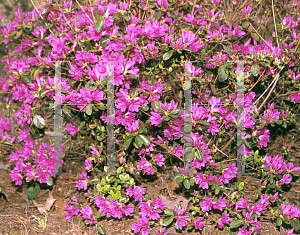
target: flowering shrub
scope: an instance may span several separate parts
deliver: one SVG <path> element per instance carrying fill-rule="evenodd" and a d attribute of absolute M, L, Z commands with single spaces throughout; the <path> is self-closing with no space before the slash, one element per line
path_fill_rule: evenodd
<path fill-rule="evenodd" d="M 275 6 L 257 1 L 251 1 L 241 5 L 236 1 L 226 1 L 214 0 L 197 2 L 160 0 L 154 1 L 136 0 L 124 3 L 120 1 L 56 1 L 33 1 L 35 9 L 30 12 L 16 11 L 14 21 L 8 21 L 1 15 L 1 44 L 9 46 L 16 45 L 14 50 L 8 49 L 6 58 L 2 60 L 6 74 L 0 83 L 1 91 L 6 97 L 7 108 L 14 108 L 14 123 L 1 117 L 0 125 L 1 143 L 7 145 L 22 144 L 22 149 L 11 153 L 9 160 L 16 163 L 10 177 L 18 185 L 32 181 L 52 185 L 58 167 L 65 162 L 55 157 L 55 148 L 41 140 L 49 126 L 48 122 L 53 116 L 46 116 L 45 108 L 55 109 L 57 86 L 55 74 L 55 63 L 61 61 L 62 76 L 60 84 L 66 133 L 71 143 L 62 150 L 63 156 L 74 153 L 74 141 L 81 151 L 87 147 L 89 151 L 84 160 L 85 169 L 76 183 L 77 189 L 84 191 L 88 204 L 80 202 L 75 196 L 65 207 L 67 220 L 74 220 L 79 215 L 90 225 L 96 224 L 99 234 L 105 234 L 105 228 L 100 221 L 111 217 L 119 219 L 133 215 L 137 211 L 140 217 L 132 226 L 132 232 L 143 234 L 167 234 L 167 228 L 173 224 L 177 230 L 200 231 L 208 224 L 213 224 L 220 230 L 226 229 L 229 234 L 255 234 L 261 232 L 261 216 L 266 217 L 285 229 L 285 234 L 291 234 L 300 229 L 300 210 L 294 205 L 286 205 L 284 195 L 300 168 L 296 166 L 294 143 L 284 143 L 277 156 L 267 152 L 275 129 L 296 131 L 300 95 L 299 86 L 299 5 L 297 0 L 277 2 Z M 178 172 L 174 179 L 185 193 L 189 193 L 191 199 L 187 208 L 176 205 L 170 209 L 162 199 L 154 198 L 139 186 L 138 177 L 150 176 L 169 171 L 174 164 Z M 108 119 L 106 104 L 108 97 L 107 80 L 113 74 L 115 105 L 114 126 L 116 171 L 107 173 L 106 159 L 108 148 L 106 135 Z M 247 181 L 237 175 L 239 168 L 223 151 L 234 153 L 236 149 L 243 157 L 247 172 L 257 179 L 260 184 L 255 195 L 255 201 L 249 201 L 246 194 Z M 186 74 L 190 75 L 192 88 L 191 123 L 192 129 L 190 135 L 186 138 L 184 95 Z M 244 63 L 243 123 L 238 119 L 237 98 L 238 60 Z M 239 150 L 233 141 L 236 128 L 241 126 L 245 131 Z M 260 35 L 259 29 L 268 31 L 275 21 L 276 26 L 273 35 Z M 279 14 L 271 11 L 280 5 L 288 16 L 283 17 Z M 184 157 L 184 141 L 190 142 L 189 153 Z M 276 39 L 264 40 L 265 36 L 272 36 Z M 69 120 L 68 116 L 77 114 L 76 118 Z M 217 147 L 227 142 L 221 150 Z M 229 158 L 224 160 L 219 153 Z M 272 13 L 265 17 L 264 12 Z"/>

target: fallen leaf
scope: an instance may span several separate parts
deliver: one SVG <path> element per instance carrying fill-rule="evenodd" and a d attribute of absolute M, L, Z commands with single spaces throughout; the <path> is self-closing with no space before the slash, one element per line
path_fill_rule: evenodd
<path fill-rule="evenodd" d="M 166 203 L 166 208 L 173 210 L 176 205 L 180 204 L 182 208 L 187 207 L 188 203 L 189 203 L 190 199 L 186 199 L 185 197 L 181 196 L 176 197 L 176 200 L 170 200 L 166 197 L 165 196 L 161 196 L 162 200 Z"/>
<path fill-rule="evenodd" d="M 55 202 L 54 204 L 55 208 L 55 214 L 58 216 L 63 215 L 67 212 L 64 209 L 64 208 L 66 204 L 63 199 L 62 199 L 58 197 Z"/>
<path fill-rule="evenodd" d="M 37 208 L 41 214 L 45 214 L 48 210 L 49 211 L 53 204 L 53 203 L 57 200 L 52 197 L 52 193 L 51 191 L 47 199 L 47 200 L 44 204 L 40 204 L 34 201 L 36 200 L 33 200 L 33 203 L 36 208 L 37 206 Z"/>

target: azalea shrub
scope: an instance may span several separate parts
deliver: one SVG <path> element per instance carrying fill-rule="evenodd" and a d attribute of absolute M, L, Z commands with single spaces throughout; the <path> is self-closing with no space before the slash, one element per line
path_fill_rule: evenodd
<path fill-rule="evenodd" d="M 9 159 L 15 166 L 10 175 L 16 185 L 29 184 L 28 195 L 32 199 L 38 194 L 39 184 L 52 185 L 60 166 L 65 164 L 65 159 L 69 156 L 83 157 L 85 168 L 76 184 L 76 188 L 85 194 L 86 203 L 73 196 L 65 207 L 67 220 L 75 222 L 81 216 L 89 227 L 96 225 L 99 234 L 105 234 L 105 227 L 101 221 L 111 218 L 119 219 L 132 217 L 136 211 L 140 218 L 131 225 L 132 232 L 138 234 L 167 234 L 170 227 L 174 225 L 177 231 L 201 232 L 206 225 L 213 225 L 217 229 L 240 235 L 261 234 L 262 218 L 269 220 L 284 234 L 294 234 L 300 230 L 300 210 L 295 205 L 286 203 L 286 196 L 297 177 L 299 158 L 296 153 L 295 135 L 299 129 L 299 85 L 300 21 L 298 0 L 268 1 L 206 0 L 202 1 L 134 0 L 129 2 L 101 0 L 87 1 L 67 1 L 33 0 L 34 11 L 24 12 L 19 7 L 12 22 L 0 14 L 0 41 L 7 54 L 2 61 L 5 67 L 5 74 L 0 83 L 1 92 L 12 119 L 2 116 L 0 123 L 1 145 L 6 148 L 20 148 L 10 154 Z M 141 179 L 147 180 L 167 174 L 177 183 L 179 188 L 189 201 L 185 208 L 180 205 L 168 206 L 163 198 L 154 197 L 141 186 Z M 57 159 L 54 144 L 45 141 L 46 131 L 51 131 L 58 89 L 61 96 L 64 140 L 61 157 Z M 110 171 L 107 165 L 108 143 L 108 84 L 113 77 L 114 93 L 114 122 L 115 150 L 113 158 L 115 170 Z M 292 139 L 284 142 L 281 148 L 271 152 L 270 146 L 280 133 L 293 135 Z M 186 106 L 188 86 L 191 86 L 190 134 L 186 135 Z M 255 191 L 255 197 L 250 200 L 247 191 L 249 177 L 255 179 L 258 185 Z M 237 153 L 241 155 L 247 176 L 241 175 L 236 159 Z M 61 79 L 54 74 L 58 61 L 61 65 Z M 236 142 L 236 129 L 242 127 L 243 131 L 240 139 Z M 242 69 L 243 93 L 237 88 Z M 243 95 L 242 105 L 237 103 L 238 93 Z M 190 147 L 187 155 L 183 146 L 188 142 Z M 242 113 L 238 113 L 238 106 L 242 106 Z M 171 175 L 175 166 L 177 174 Z"/>

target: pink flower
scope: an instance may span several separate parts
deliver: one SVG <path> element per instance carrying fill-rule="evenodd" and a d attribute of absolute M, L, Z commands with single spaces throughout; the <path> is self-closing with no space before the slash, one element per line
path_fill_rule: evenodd
<path fill-rule="evenodd" d="M 272 196 L 271 201 L 272 202 L 276 201 L 278 198 L 278 192 L 277 192 Z"/>
<path fill-rule="evenodd" d="M 217 201 L 213 202 L 212 201 L 213 209 L 220 209 L 218 210 L 223 211 L 223 208 L 226 207 L 225 199 L 219 198 Z"/>
<path fill-rule="evenodd" d="M 148 235 L 149 233 L 150 230 L 151 232 L 150 225 L 148 225 L 149 220 L 145 217 L 141 217 L 140 219 L 139 217 L 139 222 L 133 223 L 132 225 L 132 229 L 134 232 L 135 233 L 139 233 L 139 232 L 143 235 Z"/>
<path fill-rule="evenodd" d="M 154 173 L 154 171 L 152 165 L 147 161 L 145 157 L 141 157 L 141 159 L 138 163 L 137 168 L 138 171 L 144 170 L 145 172 L 145 174 L 149 175 L 153 175 Z"/>
<path fill-rule="evenodd" d="M 285 232 L 285 235 L 297 235 L 292 232 L 294 232 L 294 228 L 293 228 L 290 230 Z"/>
<path fill-rule="evenodd" d="M 64 215 L 66 216 L 66 220 L 67 220 L 71 221 L 73 217 L 74 216 L 78 215 L 79 211 L 78 207 L 76 206 L 71 206 L 69 205 L 73 203 L 71 202 L 70 202 L 66 204 L 64 208 L 64 210 L 69 211 Z"/>
<path fill-rule="evenodd" d="M 193 221 L 191 222 L 191 226 L 195 226 L 196 224 L 196 228 L 200 230 L 202 230 L 202 229 L 204 226 L 205 222 L 201 222 L 203 219 L 203 217 L 198 217 L 195 222 Z"/>
<path fill-rule="evenodd" d="M 66 126 L 67 133 L 68 131 L 72 136 L 76 135 L 77 131 L 78 133 L 78 128 L 77 127 L 72 125 L 71 123 L 67 123 Z"/>
<path fill-rule="evenodd" d="M 292 180 L 289 176 L 289 174 L 284 174 L 282 179 L 278 181 L 278 185 L 289 184 L 290 184 L 291 180 Z"/>
<path fill-rule="evenodd" d="M 185 227 L 187 223 L 186 219 L 185 221 L 184 219 L 188 218 L 190 216 L 183 216 L 184 212 L 185 212 L 186 208 L 182 208 L 178 213 L 178 208 L 175 206 L 174 205 L 175 218 L 177 221 L 176 223 L 179 229 L 182 230 L 182 227 Z"/>
<path fill-rule="evenodd" d="M 82 216 L 83 219 L 90 220 L 88 223 L 89 224 L 93 224 L 98 222 L 94 219 L 92 210 L 90 206 L 86 206 L 88 207 L 83 207 L 80 212 L 81 212 Z"/>
<path fill-rule="evenodd" d="M 127 216 L 130 216 L 133 212 L 134 214 L 134 207 L 133 207 L 129 205 L 122 204 L 123 213 Z"/>
<path fill-rule="evenodd" d="M 92 170 L 92 160 L 88 159 L 86 159 L 84 165 L 86 166 L 86 170 Z"/>
<path fill-rule="evenodd" d="M 166 231 L 165 233 L 166 227 L 164 227 L 161 231 L 160 233 L 158 230 L 154 229 L 154 230 L 156 234 L 157 235 L 167 235 Z"/>
<path fill-rule="evenodd" d="M 164 161 L 165 159 L 161 153 L 158 153 L 158 154 L 153 157 L 153 158 L 156 162 L 158 166 L 162 167 L 164 165 Z"/>
<path fill-rule="evenodd" d="M 239 228 L 239 233 L 238 231 L 237 235 L 251 235 L 250 231 L 249 233 L 245 228 Z"/>
<path fill-rule="evenodd" d="M 202 207 L 202 211 L 205 212 L 209 210 L 211 210 L 212 206 L 213 206 L 212 199 L 213 198 L 210 198 L 204 201 L 200 202 L 200 206 Z"/>
<path fill-rule="evenodd" d="M 152 116 L 150 116 L 151 125 L 157 126 L 161 124 L 162 123 L 162 119 L 166 116 L 164 115 L 162 118 L 161 115 L 158 113 L 154 112 L 150 112 Z"/>
<path fill-rule="evenodd" d="M 127 124 L 127 126 L 125 128 L 128 132 L 133 133 L 137 132 L 139 127 L 139 119 L 135 121 L 134 120 L 131 124 Z"/>
<path fill-rule="evenodd" d="M 288 162 L 286 165 L 287 167 L 287 171 L 288 173 L 293 172 L 299 171 L 300 169 L 300 167 L 295 167 L 293 163 L 292 162 Z"/>
<path fill-rule="evenodd" d="M 243 198 L 242 198 L 238 201 L 237 201 L 236 205 L 236 209 L 243 208 L 248 208 L 249 206 L 247 200 L 246 200 Z"/>
<path fill-rule="evenodd" d="M 131 197 L 133 196 L 135 201 L 142 201 L 144 197 L 143 194 L 145 193 L 146 189 L 147 188 L 141 188 L 138 186 L 133 185 L 135 186 L 127 188 L 126 193 L 128 195 Z"/>
<path fill-rule="evenodd" d="M 219 219 L 218 223 L 218 227 L 222 229 L 223 227 L 224 229 L 224 224 L 230 224 L 228 223 L 232 220 L 229 216 L 229 213 L 225 213 L 225 215 L 224 213 L 220 219 Z"/>

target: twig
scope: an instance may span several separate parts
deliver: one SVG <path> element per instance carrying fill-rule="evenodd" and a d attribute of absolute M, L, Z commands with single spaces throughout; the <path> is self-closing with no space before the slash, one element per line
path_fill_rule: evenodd
<path fill-rule="evenodd" d="M 80 4 L 77 0 L 75 0 L 78 5 L 79 5 L 81 9 L 85 14 L 91 22 L 93 25 L 93 21 L 91 19 L 84 10 Z M 33 0 L 31 0 L 31 1 L 32 1 Z"/>
<path fill-rule="evenodd" d="M 94 14 L 93 15 L 94 10 L 93 6 L 94 6 L 91 2 L 91 0 L 89 0 L 90 6 L 91 4 L 91 9 L 92 9 L 91 13 L 93 17 L 93 20 L 96 21 Z"/>
<path fill-rule="evenodd" d="M 212 145 L 220 152 L 224 155 L 229 158 L 230 157 L 216 147 L 215 144 Z"/>
<path fill-rule="evenodd" d="M 249 23 L 252 28 L 256 33 L 262 40 L 269 48 L 270 50 L 271 48 L 269 44 L 268 44 L 258 32 L 251 23 L 250 21 Z"/>
<path fill-rule="evenodd" d="M 279 43 L 278 38 L 277 30 L 275 18 L 274 8 L 274 4 L 273 0 L 272 1 L 272 7 L 273 17 L 275 29 L 276 38 L 277 42 L 277 46 L 279 47 Z"/>
<path fill-rule="evenodd" d="M 284 69 L 285 65 L 284 65 L 278 73 L 273 81 L 270 85 L 275 81 L 275 82 L 273 86 L 265 99 L 260 106 L 257 111 L 258 114 L 260 110 L 267 100 L 271 94 L 275 87 L 278 81 L 280 72 Z M 268 90 L 270 86 L 269 86 L 262 95 Z M 255 102 L 256 103 L 258 100 Z"/>
<path fill-rule="evenodd" d="M 260 77 L 255 83 L 248 91 L 251 91 L 262 78 L 263 73 L 266 71 L 267 67 L 261 75 Z"/>
<path fill-rule="evenodd" d="M 38 10 L 35 5 L 33 1 L 34 0 L 30 0 L 35 9 L 39 15 L 41 19 L 45 21 L 43 17 Z M 56 39 L 57 39 L 55 35 L 54 34 L 50 28 L 49 30 L 53 35 Z M 45 22 L 46 26 L 48 26 L 47 22 Z"/>
<path fill-rule="evenodd" d="M 179 160 L 184 161 L 184 160 L 172 152 L 164 146 L 155 142 L 156 141 L 149 141 L 151 142 L 162 147 L 166 150 L 168 151 L 168 153 L 172 155 L 177 157 Z"/>
<path fill-rule="evenodd" d="M 194 0 L 193 6 L 191 14 L 192 16 L 194 13 L 196 2 L 198 0 Z"/>

